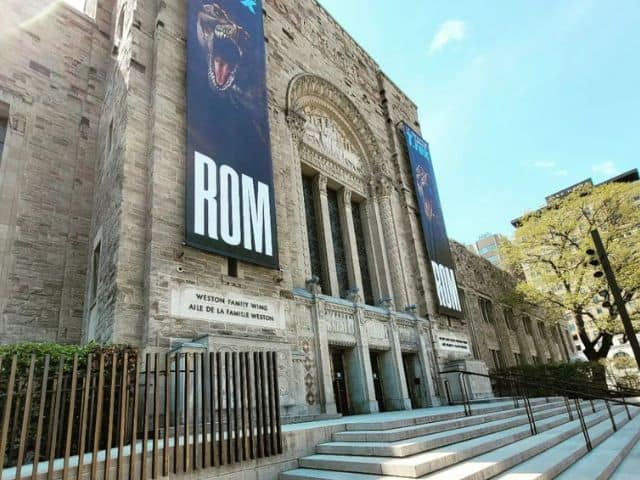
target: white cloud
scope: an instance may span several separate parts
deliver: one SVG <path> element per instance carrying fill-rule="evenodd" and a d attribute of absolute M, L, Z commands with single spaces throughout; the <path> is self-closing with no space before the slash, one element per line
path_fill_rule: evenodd
<path fill-rule="evenodd" d="M 563 177 L 568 176 L 569 171 L 565 169 L 562 169 L 552 172 L 553 177 L 554 176 L 559 176 Z"/>
<path fill-rule="evenodd" d="M 606 161 L 598 165 L 592 167 L 593 172 L 602 174 L 607 176 L 611 176 L 617 174 L 618 170 L 613 161 Z"/>
<path fill-rule="evenodd" d="M 550 169 L 555 167 L 556 163 L 552 161 L 538 161 L 534 162 L 534 167 L 542 169 Z"/>
<path fill-rule="evenodd" d="M 466 26 L 463 21 L 455 20 L 447 20 L 442 24 L 432 40 L 429 50 L 429 54 L 433 54 L 440 51 L 448 44 L 455 41 L 461 41 L 465 35 Z"/>

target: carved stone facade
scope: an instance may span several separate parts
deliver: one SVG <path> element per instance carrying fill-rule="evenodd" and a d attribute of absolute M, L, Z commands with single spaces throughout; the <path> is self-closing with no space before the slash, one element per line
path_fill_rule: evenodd
<path fill-rule="evenodd" d="M 450 360 L 473 359 L 473 338 L 460 322 L 439 316 L 415 202 L 410 169 L 397 127 L 402 120 L 418 131 L 417 108 L 348 34 L 313 0 L 267 0 L 263 1 L 268 60 L 269 113 L 275 185 L 280 270 L 271 270 L 243 263 L 231 270 L 228 259 L 184 246 L 185 174 L 185 2 L 146 0 L 100 0 L 88 2 L 94 11 L 85 16 L 61 2 L 46 13 L 56 18 L 26 22 L 16 16 L 15 45 L 0 52 L 5 67 L 0 77 L 0 101 L 9 105 L 10 127 L 0 167 L 0 341 L 49 340 L 76 342 L 92 340 L 135 344 L 151 352 L 195 346 L 211 350 L 271 349 L 278 352 L 283 415 L 292 420 L 327 415 L 438 405 L 445 395 L 439 373 Z M 210 297 L 251 298 L 277 319 L 271 323 L 247 323 L 188 314 L 179 298 L 194 290 Z M 9 0 L 8 16 L 28 11 L 36 17 L 42 1 Z M 319 245 L 322 279 L 315 278 L 309 252 L 309 231 L 314 231 Z M 346 272 L 338 282 L 333 239 L 339 224 Z M 483 349 L 498 342 L 504 332 L 498 329 L 474 346 L 479 360 L 490 361 Z M 466 292 L 484 291 L 479 279 L 458 273 Z M 314 229 L 308 230 L 305 197 L 318 213 Z M 328 195 L 336 199 L 338 214 L 331 226 Z M 336 392 L 342 387 L 346 392 L 346 404 Z M 116 18 L 124 18 L 122 28 L 116 29 Z M 303 176 L 310 182 L 304 195 Z"/>

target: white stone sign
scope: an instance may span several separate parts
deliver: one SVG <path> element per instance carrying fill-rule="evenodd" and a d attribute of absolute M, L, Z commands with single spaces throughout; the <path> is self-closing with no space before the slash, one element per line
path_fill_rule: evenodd
<path fill-rule="evenodd" d="M 171 315 L 178 318 L 247 325 L 265 328 L 284 328 L 284 321 L 280 302 L 271 298 L 258 298 L 249 296 L 236 292 L 214 292 L 192 287 L 186 287 L 172 291 L 171 300 Z"/>
<path fill-rule="evenodd" d="M 461 352 L 467 353 L 471 353 L 470 347 L 468 339 L 465 338 L 450 332 L 438 332 L 438 343 L 441 350 Z"/>

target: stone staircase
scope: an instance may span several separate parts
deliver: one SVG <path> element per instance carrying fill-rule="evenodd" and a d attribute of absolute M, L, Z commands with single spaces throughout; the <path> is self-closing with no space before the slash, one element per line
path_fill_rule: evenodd
<path fill-rule="evenodd" d="M 611 405 L 617 429 L 615 433 L 604 401 L 581 402 L 593 450 L 588 452 L 574 403 L 570 402 L 573 420 L 569 417 L 565 401 L 560 398 L 546 399 L 533 399 L 531 403 L 538 434 L 532 436 L 525 409 L 521 407 L 487 404 L 473 405 L 473 415 L 465 417 L 463 412 L 455 411 L 430 415 L 427 409 L 424 416 L 399 418 L 388 420 L 348 423 L 346 431 L 335 433 L 331 442 L 316 446 L 316 454 L 299 459 L 299 468 L 281 474 L 280 480 L 397 480 L 411 478 L 443 480 L 498 478 L 508 480 L 552 479 L 575 480 L 640 478 L 640 443 L 640 408 L 630 407 L 631 421 L 623 406 Z"/>

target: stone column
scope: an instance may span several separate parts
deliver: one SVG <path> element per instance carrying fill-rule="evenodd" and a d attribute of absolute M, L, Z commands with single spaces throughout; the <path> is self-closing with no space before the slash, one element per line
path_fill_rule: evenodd
<path fill-rule="evenodd" d="M 319 173 L 315 179 L 315 191 L 316 211 L 319 213 L 320 219 L 318 227 L 322 246 L 321 252 L 325 278 L 324 283 L 328 295 L 340 298 L 339 284 L 337 276 L 331 226 L 330 222 L 327 192 L 327 177 Z"/>
<path fill-rule="evenodd" d="M 352 406 L 355 413 L 375 413 L 379 411 L 378 404 L 376 398 L 366 328 L 366 320 L 363 309 L 354 301 L 355 310 L 354 321 L 355 322 L 356 346 L 347 353 L 348 373 Z"/>
<path fill-rule="evenodd" d="M 528 344 L 527 335 L 523 325 L 521 321 L 518 321 L 514 315 L 515 332 L 517 340 L 519 345 L 520 351 L 521 361 L 526 364 L 532 364 L 532 359 L 530 349 Z"/>
<path fill-rule="evenodd" d="M 390 362 L 385 362 L 384 368 L 385 390 L 384 388 L 385 399 L 385 403 L 391 410 L 408 410 L 412 409 L 411 401 L 408 390 L 406 377 L 404 369 L 399 333 L 397 324 L 391 312 L 388 312 L 388 332 L 391 349 L 388 354 L 391 360 Z"/>
<path fill-rule="evenodd" d="M 384 243 L 384 238 L 377 199 L 375 183 L 371 182 L 369 186 L 369 198 L 366 203 L 365 214 L 363 225 L 368 245 L 368 250 L 373 267 L 371 274 L 375 299 L 377 301 L 382 299 L 391 297 L 391 278 L 389 274 L 389 269 L 386 249 Z"/>
<path fill-rule="evenodd" d="M 434 365 L 435 359 L 432 342 L 431 324 L 428 320 L 416 318 L 416 326 L 418 337 L 418 354 L 422 371 L 421 373 L 425 383 L 424 387 L 425 405 L 429 407 L 439 406 L 441 403 L 436 394 L 434 383 L 438 379 L 437 371 L 433 370 L 438 368 L 437 364 Z"/>
<path fill-rule="evenodd" d="M 333 388 L 333 381 L 331 371 L 331 363 L 326 322 L 324 318 L 325 314 L 326 306 L 325 302 L 314 295 L 314 303 L 312 309 L 312 326 L 315 333 L 316 350 L 319 390 L 323 407 L 323 413 L 331 415 L 335 415 L 337 410 Z"/>
<path fill-rule="evenodd" d="M 543 347 L 543 340 L 541 337 L 538 324 L 538 320 L 530 316 L 529 315 L 531 331 L 531 335 L 538 360 L 540 364 L 544 364 L 546 361 L 546 353 Z"/>
<path fill-rule="evenodd" d="M 571 355 L 569 347 L 567 344 L 567 338 L 562 327 L 558 324 L 554 327 L 556 328 L 556 332 L 558 336 L 558 342 L 561 346 L 561 353 L 563 353 L 563 360 L 568 361 Z"/>
<path fill-rule="evenodd" d="M 497 308 L 494 304 L 493 309 L 495 323 L 494 328 L 498 344 L 502 353 L 502 359 L 504 363 L 504 368 L 516 365 L 515 357 L 511 342 L 511 331 L 508 326 L 503 310 L 498 314 Z M 504 337 L 501 333 L 501 331 L 505 333 Z"/>
<path fill-rule="evenodd" d="M 378 183 L 378 190 L 380 211 L 380 215 L 388 259 L 391 279 L 391 283 L 393 294 L 393 301 L 396 309 L 401 310 L 407 305 L 406 293 L 400 253 L 396 235 L 396 227 L 393 219 L 392 196 L 393 188 L 390 179 L 384 178 Z"/>
<path fill-rule="evenodd" d="M 339 198 L 340 208 L 340 217 L 344 240 L 345 249 L 347 260 L 347 268 L 350 288 L 355 289 L 359 292 L 363 292 L 362 278 L 360 269 L 359 258 L 351 205 L 351 191 L 344 187 Z"/>

